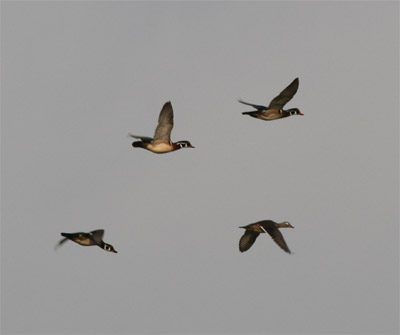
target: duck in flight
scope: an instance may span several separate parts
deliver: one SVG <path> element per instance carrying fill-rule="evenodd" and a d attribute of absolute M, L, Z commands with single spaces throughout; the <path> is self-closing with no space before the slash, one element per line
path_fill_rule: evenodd
<path fill-rule="evenodd" d="M 243 252 L 247 251 L 254 243 L 260 233 L 268 233 L 277 244 L 280 247 L 285 251 L 290 254 L 291 253 L 279 229 L 280 228 L 295 228 L 288 222 L 277 223 L 271 220 L 264 220 L 244 226 L 238 227 L 245 229 L 244 235 L 240 238 L 239 245 L 239 251 Z"/>
<path fill-rule="evenodd" d="M 189 141 L 184 140 L 176 142 L 175 143 L 171 141 L 170 136 L 173 126 L 173 111 L 172 106 L 170 100 L 164 104 L 164 105 L 160 113 L 157 126 L 154 134 L 154 138 L 134 135 L 129 133 L 129 136 L 140 140 L 132 143 L 132 146 L 135 147 L 143 148 L 157 154 L 166 153 L 181 149 L 182 148 L 194 148 Z"/>
<path fill-rule="evenodd" d="M 117 252 L 112 245 L 108 244 L 103 241 L 104 230 L 97 230 L 87 233 L 83 232 L 71 233 L 60 233 L 64 238 L 59 242 L 57 246 L 61 246 L 63 244 L 68 240 L 75 242 L 83 246 L 91 246 L 96 245 L 105 250 L 111 252 L 117 253 Z"/>
<path fill-rule="evenodd" d="M 268 107 L 260 105 L 256 105 L 239 100 L 240 103 L 251 106 L 257 110 L 255 111 L 242 112 L 243 115 L 249 115 L 252 117 L 264 120 L 274 120 L 287 117 L 293 115 L 303 115 L 298 108 L 293 108 L 286 110 L 283 109 L 284 105 L 289 101 L 290 101 L 297 91 L 299 84 L 299 79 L 297 78 L 277 96 L 271 101 Z"/>

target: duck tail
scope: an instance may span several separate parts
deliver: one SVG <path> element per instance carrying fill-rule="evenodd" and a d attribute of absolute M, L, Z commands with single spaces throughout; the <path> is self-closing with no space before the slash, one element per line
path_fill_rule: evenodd
<path fill-rule="evenodd" d="M 143 147 L 143 142 L 141 141 L 135 141 L 137 142 L 133 142 L 132 145 L 134 147 L 138 147 L 143 148 L 144 146 Z"/>
<path fill-rule="evenodd" d="M 253 116 L 255 114 L 260 112 L 257 111 L 249 111 L 245 112 L 242 112 L 242 115 L 248 115 Z"/>

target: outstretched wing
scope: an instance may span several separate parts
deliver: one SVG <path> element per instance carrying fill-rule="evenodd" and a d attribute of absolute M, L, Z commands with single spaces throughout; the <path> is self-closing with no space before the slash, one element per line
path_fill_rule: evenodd
<path fill-rule="evenodd" d="M 288 86 L 276 97 L 271 101 L 268 107 L 268 109 L 280 109 L 289 101 L 290 101 L 297 91 L 298 89 L 299 83 L 299 79 L 297 78 L 295 79 L 294 79 L 292 83 Z"/>
<path fill-rule="evenodd" d="M 288 253 L 291 253 L 284 239 L 282 234 L 277 227 L 269 227 L 265 228 L 260 225 L 261 228 L 269 234 L 276 243 L 279 246 L 285 251 Z"/>
<path fill-rule="evenodd" d="M 133 138 L 139 139 L 146 143 L 151 143 L 153 140 L 153 138 L 143 136 L 139 136 L 131 134 L 128 135 Z"/>
<path fill-rule="evenodd" d="M 64 238 L 58 242 L 55 247 L 55 249 L 56 249 L 65 243 L 68 239 L 69 238 Z"/>
<path fill-rule="evenodd" d="M 258 105 L 253 104 L 245 102 L 241 100 L 238 100 L 238 102 L 246 105 L 253 106 L 251 107 L 255 108 L 260 111 L 268 109 L 267 108 L 266 106 Z"/>
<path fill-rule="evenodd" d="M 102 229 L 99 230 L 91 231 L 90 234 L 93 240 L 96 244 L 100 244 L 101 240 L 102 241 L 104 233 L 104 230 Z"/>
<path fill-rule="evenodd" d="M 155 131 L 154 138 L 154 142 L 165 142 L 169 143 L 170 141 L 170 136 L 173 126 L 173 111 L 171 102 L 167 101 L 164 105 L 160 113 L 158 121 L 158 124 Z"/>
<path fill-rule="evenodd" d="M 244 234 L 240 239 L 239 244 L 239 249 L 241 252 L 245 252 L 246 251 L 252 246 L 259 235 L 259 233 L 253 231 L 247 230 L 246 230 Z"/>

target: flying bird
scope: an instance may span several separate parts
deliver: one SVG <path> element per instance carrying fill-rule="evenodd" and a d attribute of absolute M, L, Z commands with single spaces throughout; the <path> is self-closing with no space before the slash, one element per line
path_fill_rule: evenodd
<path fill-rule="evenodd" d="M 264 220 L 244 226 L 238 227 L 246 229 L 244 235 L 240 238 L 239 245 L 239 251 L 243 252 L 247 251 L 254 243 L 260 233 L 268 233 L 277 244 L 281 248 L 288 253 L 291 253 L 281 233 L 278 228 L 295 228 L 288 222 L 277 223 L 271 220 Z"/>
<path fill-rule="evenodd" d="M 298 108 L 293 108 L 286 110 L 283 109 L 284 105 L 289 101 L 290 101 L 297 91 L 299 84 L 299 79 L 297 78 L 277 96 L 271 101 L 268 107 L 260 105 L 257 105 L 238 100 L 240 103 L 251 106 L 257 110 L 255 111 L 242 112 L 243 115 L 249 115 L 252 117 L 264 120 L 274 120 L 287 117 L 293 115 L 303 115 Z"/>
<path fill-rule="evenodd" d="M 132 146 L 135 147 L 143 148 L 157 154 L 166 153 L 181 149 L 182 148 L 194 148 L 189 141 L 184 140 L 176 142 L 175 143 L 171 141 L 170 136 L 173 126 L 173 111 L 172 106 L 170 100 L 164 104 L 164 105 L 160 113 L 157 126 L 154 134 L 154 138 L 129 134 L 129 136 L 140 140 L 132 143 Z"/>
<path fill-rule="evenodd" d="M 57 246 L 61 246 L 63 244 L 68 240 L 75 242 L 83 246 L 91 246 L 96 245 L 105 250 L 111 252 L 117 253 L 117 252 L 112 245 L 108 244 L 103 241 L 104 230 L 95 230 L 88 233 L 83 232 L 71 233 L 60 233 L 64 238 L 59 242 Z"/>

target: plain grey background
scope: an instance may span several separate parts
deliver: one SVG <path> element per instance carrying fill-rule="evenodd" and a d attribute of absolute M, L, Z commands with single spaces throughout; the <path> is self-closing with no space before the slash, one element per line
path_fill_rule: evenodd
<path fill-rule="evenodd" d="M 1 287 L 2 333 L 70 334 L 209 333 L 243 334 L 326 333 L 386 334 L 399 332 L 399 230 L 398 226 L 399 26 L 399 2 L 131 2 L 127 1 L 15 2 L 1 1 L 2 92 L 1 147 L 2 168 Z M 162 105 L 171 99 L 175 115 L 172 140 L 190 140 L 195 147 L 160 156 L 132 147 L 128 132 L 152 137 Z M 236 102 L 239 98 L 258 104 L 267 104 L 296 77 L 300 78 L 299 91 L 286 107 L 298 107 L 305 115 L 270 122 L 260 121 L 240 114 L 248 108 Z M 263 234 L 246 254 L 237 250 L 242 226 L 262 219 L 289 220 L 296 229 L 281 230 L 294 255 L 287 255 Z M 96 247 L 85 248 L 71 242 L 54 251 L 61 232 L 87 231 L 105 228 L 104 240 L 114 245 L 119 254 L 108 253 Z"/>

